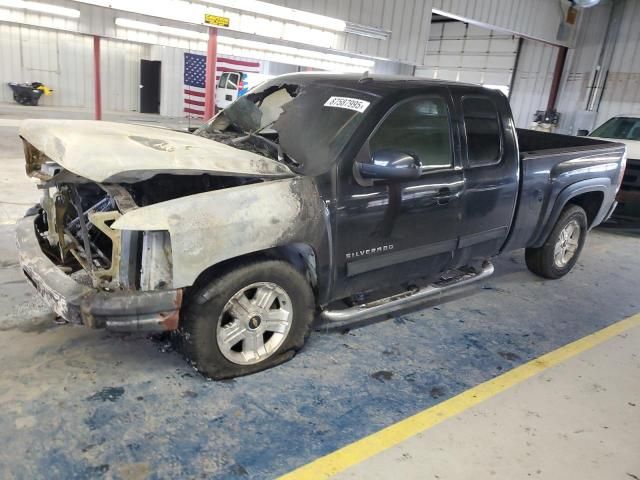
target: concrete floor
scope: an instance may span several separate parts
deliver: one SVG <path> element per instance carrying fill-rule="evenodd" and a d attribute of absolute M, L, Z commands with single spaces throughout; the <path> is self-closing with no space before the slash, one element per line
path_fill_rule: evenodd
<path fill-rule="evenodd" d="M 496 396 L 337 475 L 336 479 L 446 479 L 575 479 L 588 480 L 640 478 L 640 352 L 640 326 L 635 328 L 542 373 Z"/>
<path fill-rule="evenodd" d="M 466 292 L 414 311 L 349 329 L 317 328 L 303 351 L 290 362 L 266 372 L 226 382 L 210 382 L 197 375 L 165 342 L 142 335 L 122 335 L 53 323 L 53 316 L 23 279 L 16 262 L 12 224 L 37 197 L 34 185 L 24 175 L 16 119 L 34 115 L 74 117 L 75 112 L 0 105 L 0 394 L 0 478 L 273 478 L 432 406 L 519 365 L 640 311 L 638 231 L 630 228 L 624 236 L 608 230 L 593 231 L 575 271 L 559 281 L 545 281 L 527 272 L 520 251 L 496 260 L 496 275 Z M 640 474 L 637 464 L 621 464 L 613 468 L 606 455 L 623 442 L 640 452 L 640 436 L 624 434 L 640 431 L 637 406 L 640 395 L 636 358 L 625 356 L 638 346 L 638 336 L 630 334 L 626 342 L 611 341 L 586 356 L 549 373 L 565 389 L 537 390 L 541 402 L 533 394 L 508 392 L 485 405 L 486 423 L 473 423 L 474 414 L 438 427 L 461 430 L 466 423 L 477 426 L 469 444 L 453 439 L 437 448 L 474 452 L 460 462 L 486 458 L 478 467 L 479 476 L 496 471 L 496 478 L 522 478 L 521 471 L 535 475 L 539 469 L 549 478 L 563 478 L 562 470 L 553 470 L 543 443 L 535 440 L 562 418 L 557 430 L 570 436 L 563 444 L 565 468 L 579 471 L 594 459 L 604 468 L 601 478 L 633 479 Z M 431 458 L 446 466 L 446 452 L 437 450 L 434 442 L 410 451 L 418 467 Z M 599 440 L 575 442 L 572 432 L 585 428 L 584 421 L 570 413 L 591 414 L 601 398 L 601 405 L 586 437 Z M 457 470 L 441 468 L 423 476 L 447 474 L 449 478 L 461 478 Z M 376 465 L 367 470 L 348 472 L 370 478 Z M 515 442 L 496 443 L 504 430 Z M 534 438 L 528 458 L 523 438 Z M 615 425 L 615 429 L 600 433 L 598 427 Z M 589 384 L 602 386 L 606 391 L 590 390 Z M 621 386 L 620 376 L 629 380 Z"/>

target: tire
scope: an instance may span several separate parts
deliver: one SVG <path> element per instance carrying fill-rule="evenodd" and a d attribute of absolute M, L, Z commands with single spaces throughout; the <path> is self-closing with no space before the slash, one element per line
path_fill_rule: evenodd
<path fill-rule="evenodd" d="M 183 309 L 180 326 L 175 336 L 177 348 L 198 371 L 207 376 L 217 380 L 245 375 L 264 370 L 291 359 L 304 344 L 309 335 L 315 314 L 315 297 L 306 277 L 288 263 L 280 260 L 253 260 L 235 264 L 219 274 L 214 279 L 190 295 Z M 260 307 L 257 296 L 260 291 L 260 299 L 266 299 L 272 309 Z M 261 338 L 264 343 L 261 349 L 257 341 Z"/>
<path fill-rule="evenodd" d="M 573 267 L 577 261 L 584 245 L 588 229 L 588 223 L 585 211 L 577 205 L 567 205 L 561 214 L 556 224 L 542 247 L 536 248 L 526 248 L 525 253 L 526 265 L 530 271 L 542 277 L 550 279 L 557 279 L 567 274 Z M 574 230 L 577 225 L 578 231 Z"/>

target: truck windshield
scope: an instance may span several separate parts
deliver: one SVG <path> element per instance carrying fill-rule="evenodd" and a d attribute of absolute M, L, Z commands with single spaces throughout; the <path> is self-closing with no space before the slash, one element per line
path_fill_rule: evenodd
<path fill-rule="evenodd" d="M 640 118 L 626 117 L 614 117 L 593 131 L 589 136 L 604 138 L 631 140 L 640 140 Z"/>
<path fill-rule="evenodd" d="M 278 146 L 276 157 L 298 173 L 305 175 L 317 175 L 328 170 L 335 161 L 377 97 L 363 92 L 327 85 L 312 83 L 288 83 L 286 77 L 265 82 L 238 99 L 196 131 L 195 134 L 221 141 L 235 132 L 240 135 L 247 135 L 247 140 L 258 135 Z M 232 144 L 241 148 L 242 138 L 237 139 Z"/>

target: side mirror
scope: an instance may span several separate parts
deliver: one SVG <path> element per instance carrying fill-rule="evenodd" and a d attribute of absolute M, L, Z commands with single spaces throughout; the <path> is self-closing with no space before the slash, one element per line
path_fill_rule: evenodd
<path fill-rule="evenodd" d="M 580 129 L 578 130 L 577 131 L 577 136 L 588 136 L 589 132 L 589 130 L 584 129 Z"/>
<path fill-rule="evenodd" d="M 362 178 L 367 179 L 404 180 L 418 179 L 421 175 L 421 164 L 417 158 L 409 154 L 402 152 L 390 150 L 384 150 L 373 153 L 371 163 L 363 163 L 357 162 L 356 167 L 359 174 Z"/>

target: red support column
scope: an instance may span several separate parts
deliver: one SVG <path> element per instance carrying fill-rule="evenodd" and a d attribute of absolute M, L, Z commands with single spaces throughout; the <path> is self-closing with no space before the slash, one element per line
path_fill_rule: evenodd
<path fill-rule="evenodd" d="M 95 79 L 94 84 L 95 115 L 96 120 L 102 120 L 101 97 L 101 85 L 100 62 L 100 36 L 93 36 L 94 58 L 94 75 Z"/>
<path fill-rule="evenodd" d="M 207 53 L 205 75 L 205 111 L 204 115 L 206 120 L 210 119 L 215 113 L 215 98 L 216 76 L 217 42 L 217 28 L 213 28 L 209 27 L 209 32 Z"/>
<path fill-rule="evenodd" d="M 564 69 L 568 48 L 569 47 L 559 46 L 558 49 L 556 61 L 547 107 L 548 112 L 556 110 L 557 97 L 560 87 L 560 83 Z"/>

